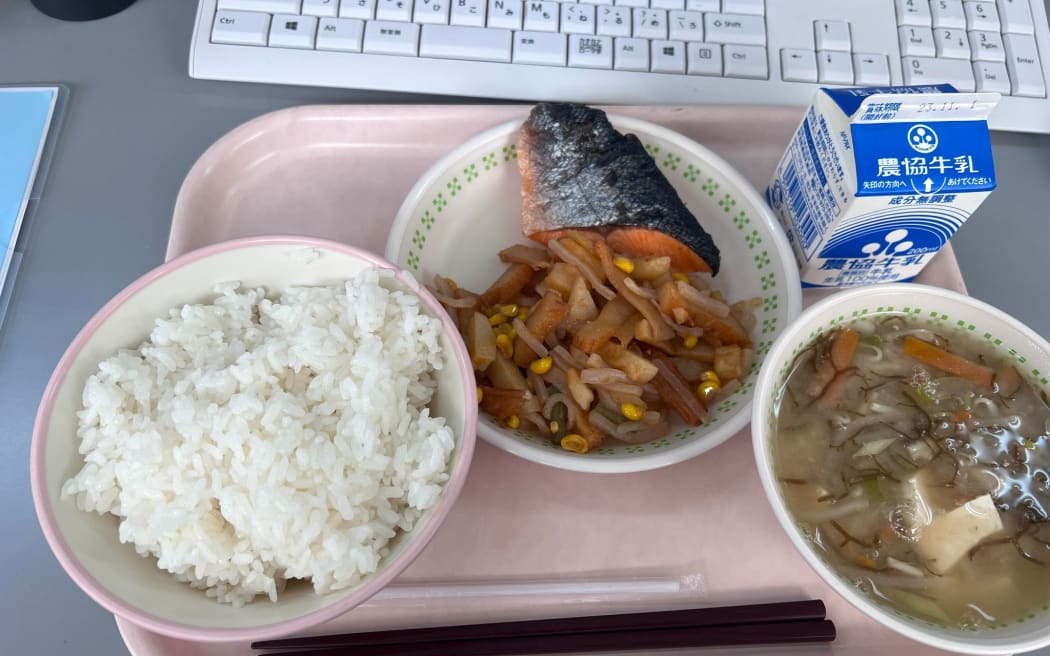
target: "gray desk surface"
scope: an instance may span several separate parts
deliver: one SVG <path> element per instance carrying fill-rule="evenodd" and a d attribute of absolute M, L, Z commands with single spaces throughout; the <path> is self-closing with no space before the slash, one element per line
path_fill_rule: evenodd
<path fill-rule="evenodd" d="M 189 0 L 141 0 L 119 15 L 89 24 L 62 23 L 41 15 L 25 0 L 0 1 L 0 83 L 64 83 L 72 91 L 59 145 L 33 225 L 12 308 L 0 339 L 0 511 L 8 524 L 0 543 L 0 633 L 6 654 L 126 654 L 111 616 L 77 589 L 52 556 L 38 528 L 29 493 L 28 450 L 35 407 L 52 368 L 79 327 L 120 288 L 163 260 L 173 202 L 186 171 L 210 144 L 236 125 L 271 110 L 300 104 L 422 101 L 403 95 L 208 82 L 189 79 L 186 73 L 187 50 L 196 3 Z M 1020 318 L 1044 336 L 1050 336 L 1050 305 L 1047 301 L 1047 266 L 1050 243 L 1050 137 L 999 133 L 992 138 L 1000 186 L 952 240 L 970 293 Z"/>

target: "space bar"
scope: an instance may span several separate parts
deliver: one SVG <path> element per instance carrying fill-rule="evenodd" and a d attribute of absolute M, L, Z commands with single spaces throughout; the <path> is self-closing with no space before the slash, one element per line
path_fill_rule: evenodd
<path fill-rule="evenodd" d="M 512 34 L 511 30 L 435 24 L 423 24 L 421 32 L 419 50 L 419 57 L 426 57 L 509 62 L 511 54 Z"/>

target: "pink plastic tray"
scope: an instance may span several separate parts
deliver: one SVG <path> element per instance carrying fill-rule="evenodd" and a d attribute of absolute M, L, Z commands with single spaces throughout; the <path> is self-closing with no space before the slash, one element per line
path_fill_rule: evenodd
<path fill-rule="evenodd" d="M 789 653 L 882 654 L 890 653 L 931 654 L 939 653 L 890 632 L 851 607 L 822 582 L 795 551 L 768 507 L 755 471 L 749 432 L 745 430 L 718 448 L 691 461 L 660 470 L 626 475 L 581 474 L 533 465 L 479 441 L 473 467 L 458 504 L 424 553 L 398 580 L 402 584 L 448 583 L 463 584 L 577 580 L 676 579 L 689 582 L 679 593 L 499 596 L 434 599 L 410 598 L 374 600 L 314 631 L 320 633 L 502 620 L 706 604 L 822 598 L 840 633 L 832 647 L 793 649 Z M 440 156 L 476 132 L 527 113 L 522 106 L 317 106 L 289 109 L 263 116 L 230 132 L 211 147 L 189 172 L 176 201 L 167 258 L 219 240 L 269 233 L 297 233 L 333 238 L 382 254 L 389 225 L 410 185 Z M 798 108 L 703 107 L 675 108 L 616 107 L 614 111 L 650 120 L 685 134 L 716 151 L 761 190 L 802 115 Z M 199 644 L 178 641 L 152 634 L 118 617 L 117 624 L 133 655 L 229 655 L 252 654 L 247 644 Z M 954 256 L 948 247 L 926 268 L 919 281 L 965 291 Z M 815 300 L 821 292 L 806 292 L 806 303 Z"/>

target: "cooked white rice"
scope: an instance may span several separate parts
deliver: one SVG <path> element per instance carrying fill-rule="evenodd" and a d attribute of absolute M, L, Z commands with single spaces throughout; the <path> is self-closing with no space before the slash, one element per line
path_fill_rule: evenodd
<path fill-rule="evenodd" d="M 423 512 L 436 504 L 447 479 L 454 438 L 443 418 L 431 417 L 427 408 L 436 386 L 434 371 L 441 368 L 440 321 L 421 313 L 417 296 L 382 288 L 379 270 L 369 269 L 340 286 L 290 288 L 271 301 L 263 289 L 243 289 L 235 283 L 219 286 L 213 304 L 185 305 L 156 323 L 147 343 L 104 360 L 85 386 L 78 430 L 85 466 L 62 487 L 82 510 L 118 515 L 120 541 L 133 544 L 140 555 L 156 558 L 159 567 L 222 601 L 240 605 L 263 593 L 274 601 L 287 579 L 310 579 L 318 594 L 351 586 L 376 569 L 393 537 L 412 528 Z"/>

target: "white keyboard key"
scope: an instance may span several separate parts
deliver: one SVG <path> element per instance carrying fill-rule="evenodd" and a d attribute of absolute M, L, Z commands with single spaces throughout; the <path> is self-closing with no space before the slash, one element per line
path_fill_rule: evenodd
<path fill-rule="evenodd" d="M 931 19 L 930 6 L 927 0 L 895 0 L 898 25 L 922 26 L 929 27 L 932 23 Z"/>
<path fill-rule="evenodd" d="M 675 10 L 685 10 L 685 0 L 650 0 L 650 7 L 654 9 Z"/>
<path fill-rule="evenodd" d="M 612 5 L 614 4 L 613 0 L 580 0 L 578 1 L 585 4 L 602 5 Z"/>
<path fill-rule="evenodd" d="M 930 5 L 933 28 L 961 29 L 965 29 L 966 25 L 966 19 L 961 0 L 931 0 Z"/>
<path fill-rule="evenodd" d="M 934 38 L 937 57 L 948 58 L 966 59 L 969 60 L 971 55 L 970 43 L 965 30 L 953 29 L 934 29 Z"/>
<path fill-rule="evenodd" d="M 566 2 L 561 5 L 561 32 L 569 34 L 595 34 L 595 5 L 571 3 Z"/>
<path fill-rule="evenodd" d="M 374 20 L 366 23 L 363 44 L 363 52 L 369 54 L 384 54 L 413 56 L 417 54 L 418 39 L 420 26 L 413 23 Z"/>
<path fill-rule="evenodd" d="M 509 30 L 499 29 L 431 24 L 424 24 L 420 29 L 419 57 L 506 62 L 511 62 L 512 34 Z"/>
<path fill-rule="evenodd" d="M 569 35 L 568 65 L 571 67 L 611 69 L 613 61 L 613 42 L 611 37 L 587 35 Z"/>
<path fill-rule="evenodd" d="M 667 39 L 667 13 L 665 10 L 643 9 L 637 8 L 632 11 L 633 19 L 633 36 L 642 38 L 655 39 Z"/>
<path fill-rule="evenodd" d="M 723 72 L 722 49 L 719 44 L 697 43 L 687 43 L 687 74 L 692 75 L 721 76 Z"/>
<path fill-rule="evenodd" d="M 376 4 L 376 0 L 341 0 L 339 11 L 339 17 L 344 18 L 353 18 L 367 20 L 374 18 Z"/>
<path fill-rule="evenodd" d="M 1005 95 L 1011 94 L 1011 84 L 1006 65 L 998 62 L 979 62 L 973 62 L 973 68 L 976 81 L 976 90 L 980 92 L 996 92 Z"/>
<path fill-rule="evenodd" d="M 814 83 L 818 81 L 818 71 L 816 61 L 816 54 L 813 50 L 799 49 L 781 49 L 781 75 L 783 80 L 789 81 Z"/>
<path fill-rule="evenodd" d="M 1046 89 L 1034 36 L 1015 34 L 1007 34 L 1004 39 L 1007 57 L 1006 61 L 1011 81 L 1011 90 L 1013 95 L 1036 97 L 1046 97 Z"/>
<path fill-rule="evenodd" d="M 271 18 L 269 14 L 253 12 L 245 12 L 221 10 L 216 12 L 211 35 L 211 42 L 218 43 L 263 46 L 267 45 L 268 35 Z"/>
<path fill-rule="evenodd" d="M 555 66 L 565 66 L 567 57 L 567 35 L 549 32 L 535 32 L 523 31 L 514 33 L 513 40 L 513 54 L 512 59 L 514 63 Z"/>
<path fill-rule="evenodd" d="M 1003 39 L 999 32 L 979 31 L 974 31 L 969 33 L 970 48 L 972 53 L 972 59 L 976 61 L 1006 62 L 1006 54 Z"/>
<path fill-rule="evenodd" d="M 854 53 L 853 62 L 855 84 L 865 86 L 888 86 L 891 82 L 888 60 L 886 55 L 870 53 Z"/>
<path fill-rule="evenodd" d="M 486 0 L 452 0 L 450 15 L 450 23 L 456 25 L 476 26 L 480 27 L 485 25 L 486 7 Z"/>
<path fill-rule="evenodd" d="M 321 17 L 336 17 L 338 13 L 339 0 L 303 0 L 301 11 L 302 15 L 311 15 Z"/>
<path fill-rule="evenodd" d="M 604 6 L 598 8 L 597 30 L 597 34 L 618 37 L 628 37 L 631 33 L 632 11 L 630 7 Z"/>
<path fill-rule="evenodd" d="M 513 63 L 558 66 L 565 66 L 567 54 L 567 37 L 563 34 L 551 32 L 531 32 L 524 31 L 514 33 L 513 44 Z"/>
<path fill-rule="evenodd" d="M 519 0 L 489 0 L 487 25 L 490 27 L 518 30 L 522 29 L 522 2 Z"/>
<path fill-rule="evenodd" d="M 764 15 L 764 0 L 722 0 L 722 5 L 721 10 L 726 13 Z"/>
<path fill-rule="evenodd" d="M 651 42 L 651 71 L 657 73 L 685 74 L 686 69 L 685 44 L 679 41 L 655 40 Z"/>
<path fill-rule="evenodd" d="M 618 70 L 641 72 L 649 72 L 649 61 L 650 41 L 644 39 L 619 37 L 614 40 L 614 68 Z"/>
<path fill-rule="evenodd" d="M 701 12 L 685 11 L 670 11 L 668 15 L 669 33 L 670 40 L 689 41 L 703 41 L 703 16 Z"/>
<path fill-rule="evenodd" d="M 277 14 L 272 17 L 268 44 L 272 47 L 280 47 L 302 49 L 313 49 L 318 19 L 316 17 L 287 14 Z"/>
<path fill-rule="evenodd" d="M 854 79 L 851 54 L 847 52 L 833 51 L 817 51 L 818 79 L 820 83 L 850 85 L 854 83 Z"/>
<path fill-rule="evenodd" d="M 966 15 L 966 26 L 968 30 L 976 30 L 999 31 L 1000 27 L 998 12 L 994 2 L 970 2 L 968 1 L 964 3 L 964 11 Z"/>
<path fill-rule="evenodd" d="M 523 25 L 525 30 L 536 31 L 557 32 L 559 25 L 560 6 L 558 2 L 549 1 L 525 0 Z"/>
<path fill-rule="evenodd" d="M 614 5 L 619 6 L 629 7 L 636 8 L 648 8 L 648 0 L 614 0 Z"/>
<path fill-rule="evenodd" d="M 720 0 L 686 0 L 685 6 L 686 10 L 692 11 L 711 12 L 720 12 Z"/>
<path fill-rule="evenodd" d="M 1002 33 L 1034 34 L 1034 22 L 1028 0 L 997 0 L 997 5 Z"/>
<path fill-rule="evenodd" d="M 818 20 L 814 22 L 816 50 L 851 51 L 850 27 L 848 21 Z"/>
<path fill-rule="evenodd" d="M 704 15 L 705 21 L 705 33 L 707 42 L 755 45 L 765 45 L 765 23 L 764 18 L 760 16 L 737 14 L 722 14 L 708 13 Z"/>
<path fill-rule="evenodd" d="M 217 10 L 253 11 L 257 12 L 298 14 L 300 10 L 300 4 L 299 0 L 218 0 L 217 5 Z"/>
<path fill-rule="evenodd" d="M 413 16 L 413 21 L 418 23 L 435 24 L 447 24 L 449 21 L 449 0 L 415 0 Z"/>
<path fill-rule="evenodd" d="M 377 20 L 396 21 L 402 21 L 407 22 L 411 20 L 412 14 L 412 0 L 377 0 L 375 16 Z"/>
<path fill-rule="evenodd" d="M 753 46 L 730 44 L 723 45 L 724 73 L 728 77 L 768 79 L 768 64 L 766 50 L 763 46 Z"/>
<path fill-rule="evenodd" d="M 362 48 L 362 43 L 364 28 L 364 21 L 357 19 L 322 18 L 319 23 L 316 41 L 316 50 L 323 50 L 360 52 Z"/>
<path fill-rule="evenodd" d="M 930 58 L 922 57 L 903 57 L 902 62 L 904 77 L 904 84 L 909 85 L 950 83 L 959 91 L 975 91 L 975 85 L 972 67 L 968 61 Z"/>
<path fill-rule="evenodd" d="M 927 27 L 911 26 L 905 26 L 898 29 L 899 34 L 900 50 L 902 56 L 908 56 L 931 57 L 935 56 L 935 46 L 931 29 Z"/>

